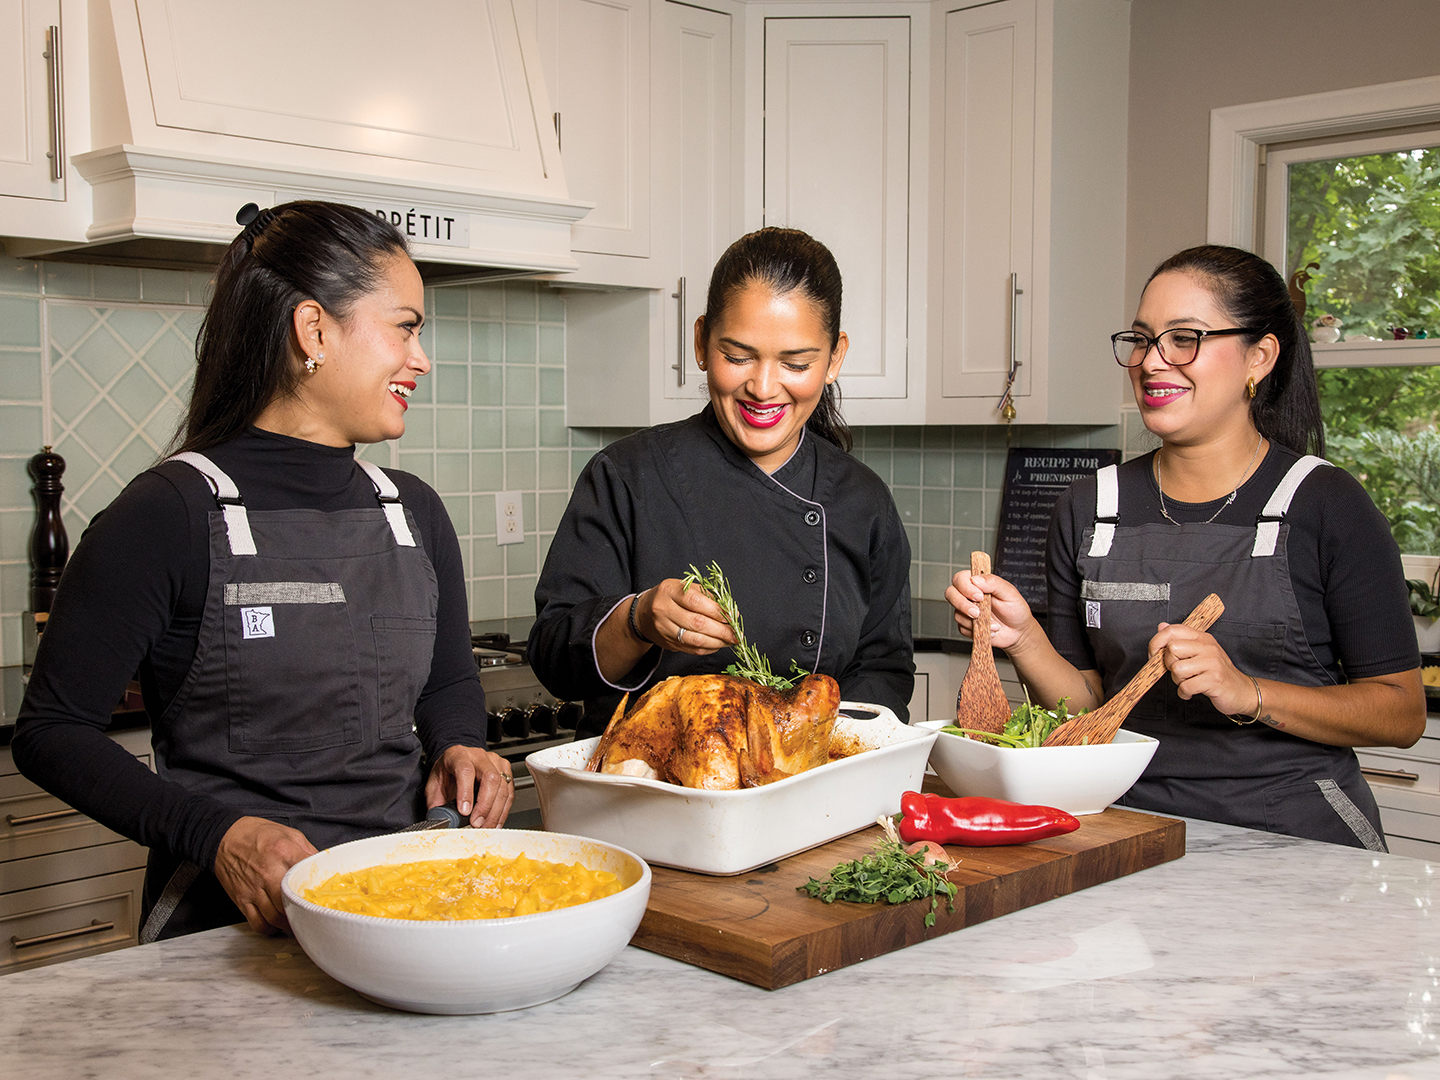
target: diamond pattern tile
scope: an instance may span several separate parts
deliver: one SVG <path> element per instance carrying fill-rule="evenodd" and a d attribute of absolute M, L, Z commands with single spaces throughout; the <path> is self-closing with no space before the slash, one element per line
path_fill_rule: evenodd
<path fill-rule="evenodd" d="M 47 299 L 52 335 L 48 376 L 51 396 L 52 443 L 67 462 L 63 508 L 67 517 L 86 521 L 111 501 L 132 477 L 153 463 L 183 415 L 194 365 L 194 338 L 201 314 L 194 308 L 120 304 L 104 306 Z"/>

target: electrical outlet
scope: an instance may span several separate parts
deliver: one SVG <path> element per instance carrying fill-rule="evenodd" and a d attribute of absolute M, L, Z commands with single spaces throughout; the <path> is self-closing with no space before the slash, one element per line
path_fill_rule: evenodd
<path fill-rule="evenodd" d="M 496 504 L 496 525 L 497 545 L 518 544 L 524 540 L 523 506 L 520 492 L 497 492 L 495 496 Z"/>

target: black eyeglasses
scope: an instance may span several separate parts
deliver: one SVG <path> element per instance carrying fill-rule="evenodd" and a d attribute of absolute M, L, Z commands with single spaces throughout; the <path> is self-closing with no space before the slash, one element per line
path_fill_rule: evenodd
<path fill-rule="evenodd" d="M 1155 347 L 1164 361 L 1172 366 L 1183 366 L 1193 362 L 1198 354 L 1202 339 L 1208 337 L 1260 333 L 1258 328 L 1233 328 L 1210 330 L 1180 327 L 1167 330 L 1154 337 L 1135 330 L 1121 332 L 1111 336 L 1115 358 L 1122 367 L 1133 368 L 1142 364 L 1151 347 Z"/>

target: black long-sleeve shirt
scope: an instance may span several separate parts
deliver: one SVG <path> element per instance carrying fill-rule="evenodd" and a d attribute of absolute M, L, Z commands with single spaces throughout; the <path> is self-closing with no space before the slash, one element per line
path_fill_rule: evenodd
<path fill-rule="evenodd" d="M 776 674 L 789 674 L 791 664 L 836 678 L 845 699 L 885 705 L 906 720 L 915 677 L 910 626 L 910 546 L 890 492 L 875 473 L 835 446 L 808 433 L 791 459 L 769 476 L 729 441 L 708 408 L 691 419 L 642 431 L 607 447 L 593 458 L 580 477 L 548 554 L 536 591 L 537 617 L 529 639 L 529 660 L 539 678 L 557 697 L 587 700 L 587 713 L 581 734 L 601 728 L 624 691 L 640 691 L 671 675 L 721 672 L 735 659 L 729 648 L 704 657 L 652 649 L 619 684 L 608 684 L 599 673 L 594 651 L 594 634 L 613 609 L 632 594 L 715 561 L 725 573 L 742 615 L 747 636 L 769 659 Z"/>
<path fill-rule="evenodd" d="M 1292 583 L 1308 643 L 1318 663 L 1337 681 L 1398 673 L 1420 666 L 1399 552 L 1384 518 L 1357 480 L 1336 466 L 1313 470 L 1300 486 L 1285 517 L 1290 532 L 1286 547 Z M 1049 637 L 1059 653 L 1081 670 L 1099 667 L 1081 617 L 1080 575 L 1076 562 L 1084 530 L 1094 522 L 1097 481 L 1092 476 L 1076 482 L 1057 501 L 1049 535 Z M 1253 526 L 1273 491 L 1300 454 L 1274 444 L 1254 474 L 1238 491 L 1234 503 L 1221 508 L 1221 499 L 1197 505 L 1166 500 L 1166 510 L 1183 522 L 1202 522 L 1214 516 L 1219 524 Z M 1125 526 L 1163 524 L 1159 490 L 1154 478 L 1153 453 L 1122 465 L 1118 471 L 1120 511 Z"/>
<path fill-rule="evenodd" d="M 124 836 L 210 868 L 223 833 L 242 815 L 226 804 L 156 776 L 103 734 L 127 681 L 138 674 L 151 719 L 161 716 L 177 694 L 195 655 L 209 579 L 209 515 L 217 506 L 205 479 L 189 465 L 169 462 L 140 474 L 87 528 L 63 574 L 17 723 L 12 749 L 18 769 L 37 784 Z M 415 709 L 415 723 L 424 751 L 432 760 L 451 745 L 484 746 L 484 698 L 471 651 L 463 569 L 456 535 L 437 493 L 411 474 L 388 470 L 417 525 L 419 540 L 435 569 L 439 586 L 436 641 L 429 678 Z M 254 429 L 204 453 L 234 480 L 249 511 L 311 509 L 325 512 L 376 507 L 375 487 L 354 461 L 353 448 L 328 447 Z"/>

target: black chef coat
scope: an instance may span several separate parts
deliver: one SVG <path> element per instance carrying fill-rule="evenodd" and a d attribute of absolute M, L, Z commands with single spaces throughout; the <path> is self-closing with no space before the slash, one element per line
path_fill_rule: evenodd
<path fill-rule="evenodd" d="M 746 634 L 779 674 L 789 674 L 791 664 L 837 678 L 844 699 L 885 705 L 906 721 L 914 679 L 909 590 L 910 547 L 892 496 L 877 474 L 837 447 L 807 431 L 791 460 L 768 475 L 728 439 L 708 407 L 696 417 L 636 433 L 605 448 L 585 467 L 554 538 L 536 589 L 537 618 L 529 640 L 529 659 L 538 677 L 556 698 L 587 701 L 581 737 L 603 729 L 622 693 L 641 691 L 671 675 L 721 672 L 736 659 L 729 648 L 704 657 L 654 649 L 614 685 L 600 676 L 593 640 L 601 623 L 630 595 L 715 561 L 725 573 L 744 621 Z"/>

